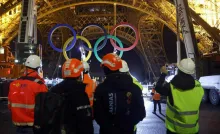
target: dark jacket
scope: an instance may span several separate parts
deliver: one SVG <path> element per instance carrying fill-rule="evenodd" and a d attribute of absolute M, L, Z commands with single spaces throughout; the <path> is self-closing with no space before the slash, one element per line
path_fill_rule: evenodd
<path fill-rule="evenodd" d="M 94 132 L 93 128 L 92 115 L 91 109 L 88 97 L 86 93 L 85 94 L 85 89 L 86 85 L 81 82 L 76 80 L 77 79 L 66 79 L 59 84 L 53 87 L 52 87 L 50 91 L 56 93 L 61 94 L 65 93 L 66 95 L 64 109 L 63 114 L 64 112 L 63 119 L 63 124 L 65 124 L 65 128 L 67 132 L 66 134 L 93 134 Z"/>
<path fill-rule="evenodd" d="M 173 104 L 173 97 L 171 91 L 170 83 L 174 86 L 175 87 L 182 90 L 190 90 L 194 88 L 195 86 L 195 82 L 194 78 L 190 75 L 184 73 L 180 71 L 179 71 L 177 75 L 170 81 L 172 82 L 168 83 L 165 83 L 165 80 L 166 74 L 164 74 L 162 73 L 156 85 L 155 90 L 162 95 L 167 96 L 168 96 L 170 104 L 173 106 L 174 102 Z"/>
<path fill-rule="evenodd" d="M 96 87 L 94 102 L 94 115 L 95 119 L 100 126 L 100 134 L 129 134 L 133 133 L 134 127 L 135 125 L 145 117 L 145 112 L 144 103 L 141 90 L 138 86 L 134 84 L 131 76 L 127 74 L 123 73 L 115 73 L 107 75 L 107 76 L 103 83 L 99 84 L 97 88 Z M 130 100 L 134 102 L 132 103 L 131 101 L 131 109 L 133 109 L 130 115 L 128 116 L 125 115 L 126 111 L 123 111 L 127 105 L 126 100 L 127 99 L 126 94 L 131 91 L 132 96 L 137 96 L 133 98 Z"/>

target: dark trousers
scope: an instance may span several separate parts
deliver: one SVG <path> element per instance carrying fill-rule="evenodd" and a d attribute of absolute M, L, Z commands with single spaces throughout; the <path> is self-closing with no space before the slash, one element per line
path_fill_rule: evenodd
<path fill-rule="evenodd" d="M 158 103 L 159 111 L 160 113 L 161 111 L 161 105 L 160 100 L 153 100 L 154 104 L 154 112 L 156 112 L 157 106 Z"/>
<path fill-rule="evenodd" d="M 16 134 L 34 134 L 33 131 L 33 127 L 17 127 L 16 132 Z"/>
<path fill-rule="evenodd" d="M 178 133 L 174 133 L 170 131 L 167 129 L 167 133 L 165 134 L 176 134 Z M 196 133 L 194 134 L 198 134 L 200 133 Z"/>

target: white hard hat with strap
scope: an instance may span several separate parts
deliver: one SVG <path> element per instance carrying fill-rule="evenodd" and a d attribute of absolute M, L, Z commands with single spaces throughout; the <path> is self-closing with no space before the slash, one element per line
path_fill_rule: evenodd
<path fill-rule="evenodd" d="M 25 63 L 25 66 L 27 67 L 34 68 L 32 69 L 38 68 L 42 66 L 42 63 L 40 57 L 36 55 L 30 55 L 27 59 Z"/>
<path fill-rule="evenodd" d="M 182 60 L 178 63 L 177 64 L 178 69 L 184 73 L 189 74 L 194 74 L 195 72 L 195 65 L 194 61 L 190 58 L 187 58 Z"/>

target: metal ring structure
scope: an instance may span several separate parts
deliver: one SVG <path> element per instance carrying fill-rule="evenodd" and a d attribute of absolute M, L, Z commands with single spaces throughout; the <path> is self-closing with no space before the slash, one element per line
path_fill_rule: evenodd
<path fill-rule="evenodd" d="M 85 29 L 92 26 L 97 27 L 103 30 L 105 38 L 104 37 L 104 41 L 101 46 L 98 47 L 97 50 L 98 51 L 105 47 L 105 46 L 107 43 L 108 38 L 107 37 L 108 34 L 106 29 L 101 25 L 97 24 L 89 24 L 87 25 L 81 30 L 80 35 L 82 36 L 84 31 L 87 30 Z M 94 51 L 94 49 L 91 49 L 86 46 L 81 42 L 80 41 L 80 45 L 84 47 L 83 48 L 87 51 Z"/>
<path fill-rule="evenodd" d="M 126 22 L 121 22 L 123 23 L 120 23 L 114 26 L 110 32 L 111 35 L 113 35 L 115 30 L 119 27 L 122 26 L 127 26 L 134 30 L 136 38 L 136 39 L 132 46 L 131 46 L 127 48 L 122 48 L 118 46 L 117 45 L 113 40 L 114 39 L 110 39 L 110 41 L 114 48 L 118 49 L 116 50 L 125 51 L 129 51 L 135 47 L 136 46 L 137 46 L 139 39 L 138 30 L 132 25 Z"/>
<path fill-rule="evenodd" d="M 100 42 L 104 40 L 105 36 L 103 36 L 99 38 L 96 42 L 94 46 L 94 52 L 95 56 L 99 62 L 102 62 L 102 60 L 99 56 L 97 52 L 97 48 Z M 116 36 L 108 35 L 107 36 L 108 39 L 112 39 L 116 41 L 118 43 L 121 48 L 123 48 L 123 44 L 122 43 Z M 121 58 L 123 55 L 123 51 L 120 51 L 119 57 Z"/>
<path fill-rule="evenodd" d="M 52 28 L 49 33 L 48 38 L 50 46 L 56 51 L 59 52 L 63 52 L 63 49 L 56 48 L 52 41 L 52 36 L 55 30 L 62 27 L 66 27 L 66 28 L 70 29 L 73 34 L 74 38 L 71 43 L 66 49 L 66 51 L 68 51 L 72 49 L 76 43 L 77 38 L 76 40 L 75 36 L 76 38 L 76 32 L 70 25 L 66 24 L 58 24 Z"/>
<path fill-rule="evenodd" d="M 67 56 L 66 49 L 68 45 L 74 38 L 75 37 L 71 37 L 64 43 L 63 50 L 63 54 L 66 60 L 67 60 L 70 58 Z M 84 38 L 86 37 L 80 36 L 76 36 L 76 39 L 80 39 L 87 43 L 88 47 L 88 48 L 92 49 L 92 46 L 88 39 Z M 85 59 L 82 60 L 84 61 L 88 61 L 90 58 L 92 54 L 92 51 L 89 51 L 88 54 Z"/>

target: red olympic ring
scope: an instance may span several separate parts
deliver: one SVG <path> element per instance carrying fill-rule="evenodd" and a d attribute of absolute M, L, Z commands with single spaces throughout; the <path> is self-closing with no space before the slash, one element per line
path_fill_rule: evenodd
<path fill-rule="evenodd" d="M 119 27 L 122 26 L 127 26 L 134 30 L 136 38 L 135 42 L 130 47 L 126 48 L 122 48 L 118 46 L 117 45 L 112 38 L 111 40 L 110 38 L 110 41 L 114 48 L 118 49 L 116 50 L 125 51 L 129 51 L 135 47 L 136 46 L 137 46 L 139 39 L 138 30 L 132 25 L 126 22 L 121 22 L 123 23 L 120 23 L 114 26 L 111 30 L 110 35 L 113 35 L 114 31 Z"/>

